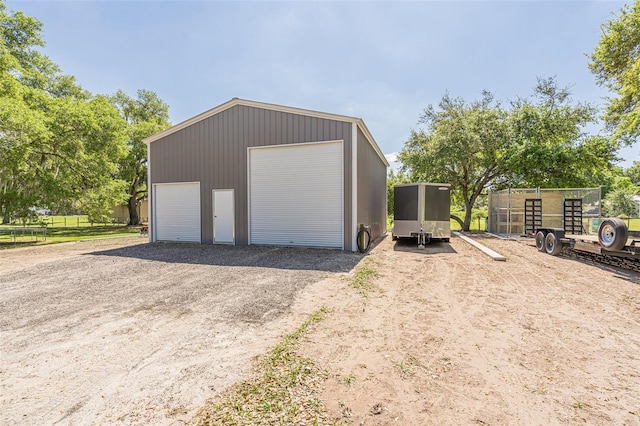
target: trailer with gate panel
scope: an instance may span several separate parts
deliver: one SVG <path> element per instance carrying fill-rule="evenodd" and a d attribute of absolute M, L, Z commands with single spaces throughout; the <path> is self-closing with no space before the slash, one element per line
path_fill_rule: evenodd
<path fill-rule="evenodd" d="M 489 232 L 510 238 L 515 234 L 527 237 L 534 237 L 537 249 L 545 253 L 556 256 L 561 254 L 580 259 L 633 270 L 640 272 L 640 231 L 630 231 L 623 220 L 618 218 L 601 218 L 601 188 L 512 188 L 489 193 Z"/>
<path fill-rule="evenodd" d="M 448 242 L 451 236 L 450 221 L 450 184 L 418 182 L 420 183 L 403 184 L 394 186 L 394 218 L 392 232 L 392 239 L 405 238 L 418 238 L 418 245 L 424 245 L 433 240 L 438 240 Z"/>

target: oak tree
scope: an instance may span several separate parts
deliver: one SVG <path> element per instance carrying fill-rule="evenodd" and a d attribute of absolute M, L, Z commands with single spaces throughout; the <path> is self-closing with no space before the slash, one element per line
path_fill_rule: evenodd
<path fill-rule="evenodd" d="M 58 66 L 38 50 L 44 46 L 41 22 L 20 12 L 9 11 L 0 0 L 0 212 L 5 222 L 11 217 L 33 216 L 33 207 L 85 210 L 91 214 L 91 220 L 105 220 L 109 209 L 123 199 L 123 182 L 116 178 L 118 160 L 126 153 L 125 138 L 125 124 L 117 111 L 104 96 L 94 96 L 77 84 L 74 77 L 62 73 Z"/>

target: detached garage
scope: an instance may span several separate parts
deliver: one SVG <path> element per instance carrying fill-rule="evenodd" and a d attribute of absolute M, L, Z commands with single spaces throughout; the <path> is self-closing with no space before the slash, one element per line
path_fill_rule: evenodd
<path fill-rule="evenodd" d="M 364 123 L 362 119 L 234 98 L 230 101 L 146 139 L 148 147 L 150 241 L 181 241 L 211 244 L 249 244 L 324 247 L 355 251 L 357 231 L 361 223 L 371 227 L 372 239 L 386 233 L 386 174 L 388 163 Z"/>

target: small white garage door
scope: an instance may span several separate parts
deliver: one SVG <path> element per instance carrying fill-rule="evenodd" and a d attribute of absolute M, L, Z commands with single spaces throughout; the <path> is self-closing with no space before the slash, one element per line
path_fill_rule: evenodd
<path fill-rule="evenodd" d="M 178 183 L 154 184 L 154 223 L 155 241 L 172 241 L 201 242 L 200 203 L 200 183 Z"/>
<path fill-rule="evenodd" d="M 343 248 L 343 219 L 344 215 L 343 200 L 343 141 L 316 143 L 249 148 L 250 190 L 250 244 L 268 244 Z"/>

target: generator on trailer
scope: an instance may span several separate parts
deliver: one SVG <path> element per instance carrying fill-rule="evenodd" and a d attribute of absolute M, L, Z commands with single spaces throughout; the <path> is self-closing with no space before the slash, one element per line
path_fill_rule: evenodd
<path fill-rule="evenodd" d="M 418 245 L 424 245 L 433 240 L 449 241 L 451 235 L 450 224 L 450 184 L 418 182 L 420 183 L 403 184 L 394 186 L 394 218 L 392 232 L 392 239 L 405 238 L 418 238 Z"/>

